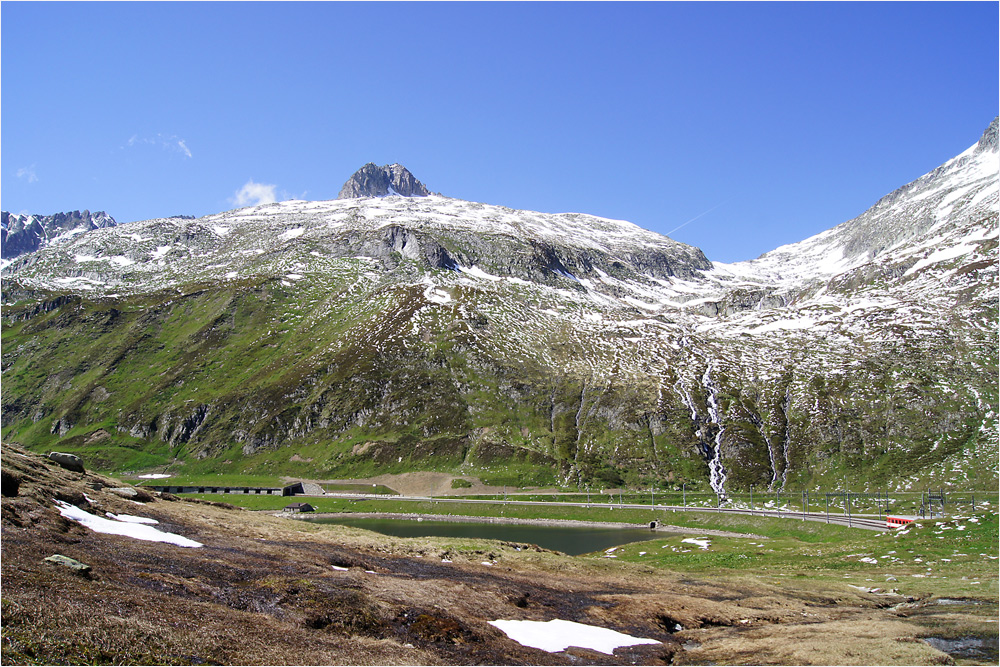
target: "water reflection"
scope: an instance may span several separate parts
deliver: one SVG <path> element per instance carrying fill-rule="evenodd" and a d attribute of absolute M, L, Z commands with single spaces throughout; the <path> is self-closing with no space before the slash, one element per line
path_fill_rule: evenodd
<path fill-rule="evenodd" d="M 968 637 L 952 638 L 928 637 L 924 640 L 935 648 L 950 655 L 952 658 L 969 660 L 986 661 L 982 664 L 992 663 L 996 664 L 999 656 L 998 647 L 998 640 L 997 636 L 989 637 L 966 636 Z"/>
<path fill-rule="evenodd" d="M 670 533 L 652 531 L 645 528 L 572 527 L 562 526 L 517 525 L 482 523 L 370 518 L 314 518 L 309 521 L 346 525 L 398 537 L 455 537 L 498 540 L 533 544 L 572 555 L 579 555 L 604 550 L 627 543 L 667 537 Z"/>

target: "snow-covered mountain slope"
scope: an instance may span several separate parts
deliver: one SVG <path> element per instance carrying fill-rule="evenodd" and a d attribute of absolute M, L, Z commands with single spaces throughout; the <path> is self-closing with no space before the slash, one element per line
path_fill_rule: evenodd
<path fill-rule="evenodd" d="M 996 237 L 996 230 L 982 221 L 997 212 L 1000 193 L 1000 158 L 997 151 L 997 120 L 993 120 L 978 143 L 940 167 L 885 196 L 860 216 L 805 240 L 780 247 L 753 260 L 731 264 L 715 263 L 711 278 L 718 281 L 721 292 L 734 289 L 763 290 L 771 297 L 763 306 L 789 302 L 834 278 L 863 269 L 885 271 L 885 265 L 913 272 L 938 262 L 956 258 L 978 249 L 980 241 Z"/>
<path fill-rule="evenodd" d="M 495 460 L 542 462 L 568 479 L 702 480 L 724 497 L 727 487 L 807 485 L 838 478 L 845 466 L 902 488 L 921 479 L 967 480 L 971 454 L 997 452 L 997 296 L 998 176 L 995 120 L 977 146 L 890 195 L 855 220 L 750 262 L 712 265 L 700 251 L 626 222 L 581 215 L 519 211 L 432 195 L 268 204 L 189 220 L 159 219 L 96 230 L 16 260 L 4 270 L 4 423 L 42 444 L 113 425 L 124 438 L 167 443 L 197 457 L 231 456 L 234 441 L 252 469 L 280 445 L 302 446 L 326 462 L 330 475 L 350 472 L 372 457 L 381 465 L 432 456 L 463 465 Z"/>
<path fill-rule="evenodd" d="M 918 248 L 927 244 L 911 243 L 919 237 L 931 238 L 935 232 L 947 233 L 949 229 L 974 225 L 986 210 L 997 211 L 998 181 L 1000 166 L 995 139 L 997 128 L 995 120 L 980 140 L 964 152 L 933 171 L 882 198 L 873 207 L 857 218 L 804 241 L 778 248 L 747 264 L 752 269 L 781 279 L 792 277 L 805 278 L 834 276 L 873 260 L 888 252 L 906 250 L 907 246 Z M 904 218 L 908 224 L 899 224 Z"/>
<path fill-rule="evenodd" d="M 24 214 L 12 214 L 5 211 L 0 214 L 0 244 L 2 248 L 3 265 L 6 266 L 12 258 L 44 247 L 62 242 L 84 232 L 116 225 L 114 218 L 102 211 L 92 213 L 85 210 L 43 216 Z"/>
<path fill-rule="evenodd" d="M 323 280 L 332 262 L 362 257 L 375 260 L 387 271 L 408 259 L 427 269 L 459 270 L 464 267 L 544 284 L 575 283 L 588 275 L 614 286 L 613 272 L 642 283 L 641 293 L 657 288 L 657 281 L 674 276 L 694 277 L 711 265 L 700 251 L 629 223 L 578 214 L 544 214 L 433 196 L 413 198 L 391 197 L 308 202 L 290 201 L 240 209 L 193 220 L 155 219 L 103 230 L 22 259 L 9 266 L 5 274 L 35 289 L 72 289 L 101 294 L 131 294 L 155 291 L 191 282 L 236 280 L 251 276 L 299 275 Z"/>

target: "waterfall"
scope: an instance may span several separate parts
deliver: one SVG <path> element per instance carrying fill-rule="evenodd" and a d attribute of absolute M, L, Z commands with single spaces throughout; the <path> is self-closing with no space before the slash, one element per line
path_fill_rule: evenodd
<path fill-rule="evenodd" d="M 709 363 L 702 378 L 702 384 L 707 394 L 707 402 L 710 421 L 718 426 L 714 441 L 714 445 L 711 449 L 711 457 L 709 461 L 710 479 L 710 484 L 721 500 L 727 499 L 724 487 L 727 476 L 721 458 L 721 443 L 725 428 L 721 421 L 717 399 L 718 389 L 711 377 L 712 363 Z"/>

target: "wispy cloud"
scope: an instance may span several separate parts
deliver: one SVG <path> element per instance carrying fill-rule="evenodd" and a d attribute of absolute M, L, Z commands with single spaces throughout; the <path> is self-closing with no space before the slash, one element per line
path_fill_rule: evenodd
<path fill-rule="evenodd" d="M 26 180 L 28 184 L 38 182 L 38 178 L 35 169 L 35 164 L 18 169 L 16 173 L 17 178 Z"/>
<path fill-rule="evenodd" d="M 127 147 L 130 148 L 140 145 L 145 145 L 158 146 L 166 150 L 179 153 L 188 158 L 192 158 L 192 153 L 186 143 L 186 140 L 175 135 L 166 135 L 159 133 L 154 137 L 141 137 L 135 134 L 130 137 L 123 148 Z"/>
<path fill-rule="evenodd" d="M 256 183 L 251 178 L 237 191 L 234 194 L 230 201 L 235 205 L 239 207 L 254 205 L 273 203 L 277 201 L 276 185 Z"/>

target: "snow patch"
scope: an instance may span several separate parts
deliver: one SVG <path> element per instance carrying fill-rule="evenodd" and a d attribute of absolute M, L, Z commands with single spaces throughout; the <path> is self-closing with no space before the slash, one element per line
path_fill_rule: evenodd
<path fill-rule="evenodd" d="M 150 518 L 124 514 L 115 514 L 108 512 L 107 516 L 115 520 L 127 523 L 144 524 L 150 524 L 148 525 L 158 524 L 157 520 Z"/>
<path fill-rule="evenodd" d="M 424 297 L 429 301 L 440 304 L 445 304 L 451 301 L 451 296 L 446 292 L 437 288 L 431 283 L 424 292 Z"/>
<path fill-rule="evenodd" d="M 459 270 L 463 273 L 471 276 L 492 281 L 498 281 L 502 280 L 500 277 L 486 272 L 473 265 L 470 267 L 463 267 L 459 266 Z"/>
<path fill-rule="evenodd" d="M 594 650 L 611 656 L 616 648 L 644 644 L 660 644 L 657 640 L 635 637 L 609 629 L 560 619 L 554 619 L 546 622 L 521 620 L 499 620 L 488 622 L 502 631 L 511 639 L 525 646 L 536 648 L 552 653 L 563 651 L 572 646 Z"/>
<path fill-rule="evenodd" d="M 134 539 L 167 543 L 183 547 L 202 547 L 201 543 L 176 534 L 164 532 L 147 525 L 109 519 L 91 514 L 81 509 L 62 501 L 54 500 L 60 514 L 65 517 L 81 524 L 94 532 L 126 536 Z"/>
<path fill-rule="evenodd" d="M 684 538 L 680 542 L 694 544 L 698 546 L 702 549 L 708 549 L 710 545 L 710 540 L 707 538 Z"/>

